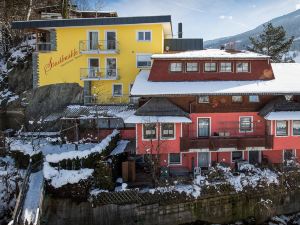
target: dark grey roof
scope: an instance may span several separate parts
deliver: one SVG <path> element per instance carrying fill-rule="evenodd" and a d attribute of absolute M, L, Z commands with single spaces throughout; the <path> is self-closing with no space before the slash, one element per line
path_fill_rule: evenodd
<path fill-rule="evenodd" d="M 260 110 L 259 115 L 264 116 L 265 116 L 271 112 L 275 112 L 290 111 L 300 111 L 300 102 L 292 101 L 287 101 L 284 96 L 281 96 L 271 101 L 267 104 Z"/>
<path fill-rule="evenodd" d="M 171 15 L 163 15 L 161 16 L 152 16 L 130 17 L 122 17 L 100 18 L 88 18 L 68 19 L 46 20 L 19 21 L 12 22 L 12 29 L 41 28 L 59 27 L 82 26 L 105 25 L 139 24 L 142 23 L 158 23 L 171 22 Z"/>
<path fill-rule="evenodd" d="M 167 51 L 182 51 L 199 50 L 203 50 L 203 39 L 185 39 L 178 38 L 180 39 L 165 39 L 164 44 L 164 50 Z"/>
<path fill-rule="evenodd" d="M 142 106 L 135 112 L 135 115 L 140 116 L 188 116 L 188 113 L 187 113 L 177 106 L 165 98 L 158 98 L 154 97 L 156 98 L 152 98 Z"/>

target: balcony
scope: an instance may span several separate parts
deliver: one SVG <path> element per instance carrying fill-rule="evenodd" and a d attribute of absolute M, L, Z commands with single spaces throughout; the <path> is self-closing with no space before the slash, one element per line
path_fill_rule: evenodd
<path fill-rule="evenodd" d="M 119 69 L 98 68 L 81 68 L 80 71 L 80 79 L 86 81 L 107 80 L 118 80 L 119 78 Z"/>
<path fill-rule="evenodd" d="M 235 121 L 231 122 L 225 121 L 227 122 L 221 122 L 216 125 L 217 129 L 213 130 L 212 134 L 206 137 L 189 137 L 187 130 L 183 132 L 184 137 L 181 138 L 180 147 L 182 151 L 187 151 L 190 149 L 204 149 L 217 150 L 221 148 L 235 148 L 239 150 L 244 150 L 248 147 L 263 147 L 267 149 L 273 149 L 273 136 L 265 134 L 265 124 L 262 122 L 255 123 L 251 123 L 251 128 L 247 129 L 241 129 L 239 123 Z"/>
<path fill-rule="evenodd" d="M 40 52 L 49 52 L 53 50 L 52 45 L 52 43 L 48 42 L 37 42 L 36 45 L 36 50 Z"/>
<path fill-rule="evenodd" d="M 108 105 L 119 105 L 128 104 L 137 105 L 138 103 L 138 98 L 134 97 L 129 96 L 131 95 L 114 96 L 110 95 L 105 95 L 101 94 L 98 96 L 94 95 L 88 96 L 89 95 L 84 96 L 84 104 L 87 105 L 105 104 Z"/>
<path fill-rule="evenodd" d="M 112 41 L 108 40 L 97 41 L 81 40 L 79 43 L 79 49 L 81 54 L 118 54 L 119 52 L 119 44 L 117 41 L 113 40 Z"/>

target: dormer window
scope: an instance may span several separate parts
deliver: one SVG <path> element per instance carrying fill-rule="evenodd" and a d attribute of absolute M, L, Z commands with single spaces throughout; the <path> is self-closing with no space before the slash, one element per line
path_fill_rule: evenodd
<path fill-rule="evenodd" d="M 217 70 L 217 64 L 215 62 L 211 62 L 209 63 L 205 63 L 205 66 L 204 71 L 207 72 L 216 72 Z"/>
<path fill-rule="evenodd" d="M 236 72 L 240 73 L 241 72 L 248 72 L 250 71 L 249 68 L 250 70 L 249 63 L 247 62 L 238 62 L 236 65 Z"/>
<path fill-rule="evenodd" d="M 182 72 L 182 63 L 171 63 L 170 66 L 170 71 L 173 72 Z"/>
<path fill-rule="evenodd" d="M 232 72 L 232 63 L 230 62 L 221 62 L 220 65 L 220 72 Z"/>
<path fill-rule="evenodd" d="M 193 62 L 190 62 L 186 63 L 186 72 L 198 72 L 199 71 L 198 64 L 199 63 Z"/>

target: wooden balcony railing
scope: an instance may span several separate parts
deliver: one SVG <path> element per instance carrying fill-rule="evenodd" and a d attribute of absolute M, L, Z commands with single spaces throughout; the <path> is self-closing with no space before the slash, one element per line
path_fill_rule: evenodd
<path fill-rule="evenodd" d="M 273 147 L 273 136 L 271 135 L 266 135 L 262 136 L 256 136 L 234 137 L 212 136 L 211 137 L 203 138 L 194 138 L 182 137 L 180 141 L 180 145 L 181 151 L 187 151 L 190 149 L 204 149 L 217 150 L 221 148 L 235 148 L 240 150 L 244 150 L 248 147 L 263 147 L 267 149 L 272 149 Z"/>

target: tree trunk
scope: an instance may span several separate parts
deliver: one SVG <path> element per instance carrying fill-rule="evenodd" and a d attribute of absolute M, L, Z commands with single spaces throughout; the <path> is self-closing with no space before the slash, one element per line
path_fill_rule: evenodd
<path fill-rule="evenodd" d="M 26 20 L 28 21 L 30 18 L 32 10 L 32 6 L 33 0 L 29 0 L 29 4 L 27 12 Z"/>

